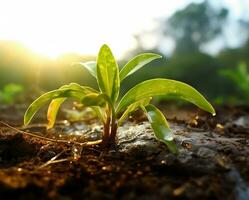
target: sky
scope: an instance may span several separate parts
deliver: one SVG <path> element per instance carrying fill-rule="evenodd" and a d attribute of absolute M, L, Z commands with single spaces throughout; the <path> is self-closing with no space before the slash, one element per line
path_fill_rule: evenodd
<path fill-rule="evenodd" d="M 174 13 L 177 9 L 181 9 L 191 2 L 202 2 L 202 0 L 155 0 L 151 1 L 133 0 L 47 0 L 0 0 L 0 40 L 12 40 L 20 42 L 37 53 L 53 58 L 68 52 L 76 52 L 82 54 L 91 54 L 96 55 L 100 46 L 105 43 L 111 46 L 117 57 L 121 57 L 129 49 L 135 48 L 136 44 L 134 37 L 135 33 L 149 31 L 157 28 L 157 24 L 155 20 L 168 17 Z M 238 2 L 243 1 L 249 8 L 249 4 L 248 0 L 216 0 L 216 2 L 224 2 L 229 8 L 233 8 L 233 16 L 240 16 L 245 6 L 241 6 Z M 153 42 L 153 38 L 148 38 L 148 41 Z"/>

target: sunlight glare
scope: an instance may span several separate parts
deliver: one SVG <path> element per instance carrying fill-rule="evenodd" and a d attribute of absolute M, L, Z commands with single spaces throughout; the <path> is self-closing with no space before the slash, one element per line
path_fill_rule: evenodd
<path fill-rule="evenodd" d="M 170 4 L 163 0 L 157 0 L 154 2 L 149 1 L 145 2 L 137 1 L 128 0 L 124 1 L 106 0 L 107 1 L 89 0 L 55 0 L 51 1 L 47 0 L 39 0 L 35 1 L 31 0 L 10 0 L 1 2 L 0 13 L 0 25 L 1 29 L 0 36 L 0 40 L 12 40 L 20 42 L 34 51 L 41 54 L 54 58 L 64 53 L 73 52 L 84 54 L 92 54 L 96 55 L 100 46 L 104 43 L 109 44 L 115 53 L 117 57 L 121 57 L 124 52 L 135 47 L 137 43 L 132 35 L 144 29 L 148 29 L 148 25 L 155 26 L 153 19 L 163 16 L 169 15 L 175 10 L 176 4 L 171 2 Z"/>

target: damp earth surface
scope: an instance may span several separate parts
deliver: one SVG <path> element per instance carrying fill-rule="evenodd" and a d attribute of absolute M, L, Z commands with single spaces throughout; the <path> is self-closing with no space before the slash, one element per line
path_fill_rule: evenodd
<path fill-rule="evenodd" d="M 146 118 L 139 112 L 134 113 L 118 130 L 117 145 L 115 149 L 103 151 L 98 145 L 85 147 L 74 142 L 95 141 L 101 139 L 102 128 L 96 119 L 69 120 L 64 111 L 62 112 L 54 129 L 47 131 L 43 113 L 39 114 L 34 123 L 26 128 L 22 127 L 22 119 L 25 106 L 1 106 L 0 111 L 0 120 L 11 126 L 9 127 L 4 124 L 0 124 L 0 195 L 12 199 L 80 199 L 84 198 L 91 199 L 225 199 L 248 200 L 249 198 L 249 106 L 229 106 L 217 107 L 217 116 L 213 117 L 192 107 L 177 108 L 161 104 L 160 106 L 167 118 L 171 128 L 175 135 L 175 141 L 179 149 L 179 155 L 174 155 L 170 153 L 164 144 L 156 140 Z M 20 131 L 33 133 L 45 137 L 69 142 L 56 142 L 30 136 Z"/>

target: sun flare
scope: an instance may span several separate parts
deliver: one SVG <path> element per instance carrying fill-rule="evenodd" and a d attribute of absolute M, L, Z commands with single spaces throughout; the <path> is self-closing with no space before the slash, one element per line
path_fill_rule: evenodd
<path fill-rule="evenodd" d="M 99 1 L 47 1 L 15 1 L 11 0 L 5 3 L 0 9 L 0 18 L 6 20 L 0 20 L 0 24 L 3 28 L 0 34 L 0 39 L 9 40 L 14 40 L 22 43 L 26 46 L 30 48 L 35 52 L 53 58 L 67 52 L 75 52 L 84 54 L 96 54 L 100 45 L 104 43 L 108 43 L 120 57 L 125 50 L 135 47 L 135 43 L 132 31 L 127 29 L 124 23 L 127 17 L 114 18 L 118 15 L 118 11 L 112 10 L 112 8 L 106 8 L 104 11 L 105 2 Z M 112 3 L 118 5 L 113 0 Z"/>
<path fill-rule="evenodd" d="M 182 3 L 169 3 L 164 0 L 155 0 L 155 2 L 147 1 L 141 5 L 141 1 L 125 0 L 118 1 L 114 0 L 108 0 L 104 1 L 96 0 L 55 0 L 51 1 L 47 0 L 25 0 L 21 1 L 17 0 L 9 0 L 7 1 L 1 1 L 0 12 L 0 40 L 12 40 L 20 42 L 31 49 L 35 52 L 49 57 L 54 58 L 64 53 L 70 52 L 74 52 L 82 54 L 96 54 L 100 45 L 106 43 L 110 45 L 117 57 L 121 57 L 128 50 L 130 50 L 136 46 L 136 40 L 133 38 L 136 33 L 150 30 L 155 27 L 155 19 L 172 14 L 177 7 L 182 6 L 187 2 L 181 1 Z"/>

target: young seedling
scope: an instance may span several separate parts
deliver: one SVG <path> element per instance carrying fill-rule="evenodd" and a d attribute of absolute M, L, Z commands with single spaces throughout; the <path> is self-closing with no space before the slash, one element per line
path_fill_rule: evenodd
<path fill-rule="evenodd" d="M 156 59 L 161 58 L 161 56 L 153 53 L 146 53 L 138 55 L 129 61 L 120 71 L 117 63 L 110 49 L 107 45 L 103 45 L 100 49 L 97 60 L 97 62 L 75 63 L 80 65 L 87 69 L 97 80 L 99 91 L 98 91 L 86 86 L 81 86 L 75 83 L 65 85 L 58 89 L 46 93 L 41 96 L 32 103 L 27 110 L 24 117 L 24 123 L 25 125 L 29 124 L 36 112 L 45 104 L 49 101 L 51 101 L 47 114 L 48 124 L 47 128 L 52 128 L 55 122 L 57 113 L 60 106 L 67 98 L 72 98 L 78 100 L 83 106 L 92 108 L 96 113 L 103 125 L 103 130 L 102 145 L 105 147 L 109 147 L 115 145 L 118 126 L 122 124 L 128 115 L 132 112 L 140 108 L 144 111 L 149 121 L 157 139 L 165 143 L 171 152 L 177 153 L 177 148 L 173 140 L 174 137 L 164 116 L 155 106 L 150 104 L 150 102 L 153 96 L 162 95 L 173 95 L 178 98 L 186 100 L 194 104 L 200 108 L 215 115 L 215 111 L 211 104 L 196 90 L 192 87 L 184 83 L 178 81 L 167 79 L 153 79 L 142 82 L 131 89 L 118 101 L 120 86 L 120 84 L 124 79 L 138 70 L 148 63 Z"/>

